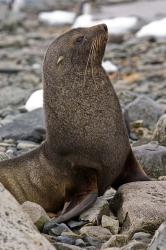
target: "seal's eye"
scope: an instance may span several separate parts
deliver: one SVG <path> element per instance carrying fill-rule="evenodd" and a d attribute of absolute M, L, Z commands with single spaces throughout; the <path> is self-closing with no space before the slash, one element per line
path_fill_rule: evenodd
<path fill-rule="evenodd" d="M 79 44 L 83 42 L 84 38 L 84 36 L 81 36 L 76 38 L 76 43 Z"/>

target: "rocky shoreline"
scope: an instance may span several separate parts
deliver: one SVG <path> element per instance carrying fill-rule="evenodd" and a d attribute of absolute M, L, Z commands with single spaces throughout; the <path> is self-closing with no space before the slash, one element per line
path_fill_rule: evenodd
<path fill-rule="evenodd" d="M 151 182 L 131 183 L 123 185 L 117 192 L 111 188 L 101 197 L 99 197 L 94 206 L 79 217 L 65 224 L 52 225 L 50 218 L 39 205 L 29 202 L 19 205 L 1 184 L 0 189 L 0 235 L 0 249 L 30 249 L 39 249 L 77 250 L 84 249 L 95 250 L 99 249 L 112 250 L 148 250 L 166 249 L 166 164 L 166 53 L 166 41 L 162 39 L 155 40 L 150 38 L 138 39 L 131 33 L 108 43 L 104 59 L 113 62 L 118 68 L 117 72 L 109 73 L 109 77 L 113 83 L 120 100 L 121 105 L 126 115 L 126 121 L 130 126 L 130 141 L 137 159 L 144 168 L 148 175 L 155 179 Z M 42 63 L 45 51 L 49 43 L 69 27 L 54 27 L 41 24 L 34 14 L 21 13 L 16 16 L 9 16 L 0 23 L 1 38 L 0 45 L 0 160 L 15 157 L 34 149 L 45 139 L 45 132 L 44 117 L 42 108 L 29 112 L 25 109 L 25 104 L 31 93 L 42 88 Z"/>

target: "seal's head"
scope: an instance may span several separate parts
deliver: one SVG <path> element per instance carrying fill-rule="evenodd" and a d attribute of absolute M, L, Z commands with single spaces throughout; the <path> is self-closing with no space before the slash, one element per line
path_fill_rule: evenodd
<path fill-rule="evenodd" d="M 56 39 L 49 47 L 46 54 L 44 62 L 44 72 L 47 72 L 51 70 L 58 71 L 58 76 L 60 72 L 63 73 L 75 70 L 79 67 L 79 71 L 89 65 L 93 64 L 93 66 L 97 65 L 101 65 L 101 63 L 104 53 L 108 37 L 107 27 L 104 23 L 99 25 L 88 28 L 81 28 L 73 29 L 65 33 Z"/>

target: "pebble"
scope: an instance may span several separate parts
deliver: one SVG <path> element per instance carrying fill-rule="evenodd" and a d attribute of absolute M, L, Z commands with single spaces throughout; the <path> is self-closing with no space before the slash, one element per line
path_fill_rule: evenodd
<path fill-rule="evenodd" d="M 118 234 L 119 228 L 119 221 L 108 216 L 104 215 L 102 217 L 102 222 L 101 220 L 102 227 L 106 228 L 110 230 L 112 234 Z"/>
<path fill-rule="evenodd" d="M 85 226 L 80 229 L 80 233 L 88 236 L 94 237 L 102 241 L 108 240 L 111 236 L 112 235 L 110 231 L 107 229 L 100 226 Z"/>
<path fill-rule="evenodd" d="M 126 244 L 128 240 L 128 236 L 124 234 L 123 235 L 119 234 L 115 235 L 111 235 L 113 236 L 106 242 L 102 245 L 102 249 L 104 249 L 110 247 L 121 247 Z"/>

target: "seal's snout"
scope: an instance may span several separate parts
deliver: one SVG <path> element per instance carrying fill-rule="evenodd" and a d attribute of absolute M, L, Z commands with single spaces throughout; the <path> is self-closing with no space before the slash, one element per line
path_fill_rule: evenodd
<path fill-rule="evenodd" d="M 102 26 L 103 30 L 107 33 L 108 32 L 108 28 L 106 24 L 105 24 L 100 25 Z"/>

